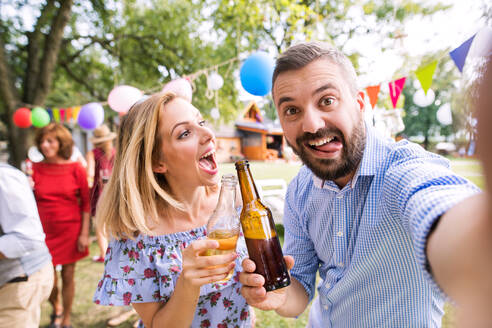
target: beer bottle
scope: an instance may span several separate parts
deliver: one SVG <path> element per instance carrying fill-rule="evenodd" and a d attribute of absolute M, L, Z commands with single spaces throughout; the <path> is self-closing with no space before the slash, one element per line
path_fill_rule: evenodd
<path fill-rule="evenodd" d="M 290 285 L 290 279 L 285 262 L 278 237 L 276 232 L 271 210 L 261 202 L 252 176 L 249 167 L 248 161 L 241 160 L 235 163 L 243 202 L 243 207 L 241 212 L 240 219 L 250 259 L 256 263 L 256 272 L 265 278 L 264 288 L 268 291 L 279 289 Z"/>
<path fill-rule="evenodd" d="M 218 203 L 207 224 L 207 238 L 217 240 L 220 246 L 216 249 L 208 249 L 204 255 L 208 256 L 213 255 L 217 255 L 235 252 L 240 229 L 239 216 L 235 206 L 237 179 L 233 174 L 222 175 L 221 182 L 221 186 Z M 221 280 L 221 282 L 229 280 L 232 276 L 234 270 L 231 270 L 225 279 Z"/>

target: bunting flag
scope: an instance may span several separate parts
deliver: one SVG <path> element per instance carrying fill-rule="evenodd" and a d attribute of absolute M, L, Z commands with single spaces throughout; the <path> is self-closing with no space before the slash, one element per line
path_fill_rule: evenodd
<path fill-rule="evenodd" d="M 372 108 L 373 110 L 378 100 L 378 96 L 380 89 L 380 84 L 372 86 L 370 86 L 366 87 L 366 91 L 368 95 Z"/>
<path fill-rule="evenodd" d="M 72 109 L 73 108 L 69 107 L 65 109 L 65 113 L 66 121 L 69 122 L 72 118 Z"/>
<path fill-rule="evenodd" d="M 463 43 L 457 48 L 451 51 L 449 54 L 452 59 L 459 70 L 461 73 L 463 70 L 464 64 L 472 43 L 476 34 L 470 38 Z"/>
<path fill-rule="evenodd" d="M 75 120 L 73 121 L 77 121 L 79 112 L 81 107 L 82 106 L 76 106 L 72 108 L 72 118 Z"/>
<path fill-rule="evenodd" d="M 435 60 L 429 64 L 425 66 L 419 67 L 415 73 L 418 79 L 425 94 L 426 94 L 432 83 L 433 77 L 437 64 L 437 60 Z"/>
<path fill-rule="evenodd" d="M 53 113 L 51 108 L 46 108 L 46 110 L 48 113 L 50 117 L 50 121 L 53 121 Z"/>
<path fill-rule="evenodd" d="M 60 117 L 62 122 L 66 122 L 65 115 L 65 109 L 61 108 L 59 109 L 60 113 Z"/>
<path fill-rule="evenodd" d="M 392 102 L 393 108 L 396 108 L 397 103 L 400 95 L 403 89 L 406 80 L 406 76 L 397 80 L 389 82 L 389 87 L 391 100 Z"/>
<path fill-rule="evenodd" d="M 60 122 L 60 113 L 58 108 L 54 107 L 53 109 L 52 107 L 52 111 L 53 117 L 55 121 L 56 122 Z"/>

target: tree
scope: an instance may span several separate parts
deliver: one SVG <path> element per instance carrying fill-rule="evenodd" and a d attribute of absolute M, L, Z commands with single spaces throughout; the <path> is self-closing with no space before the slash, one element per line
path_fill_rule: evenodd
<path fill-rule="evenodd" d="M 252 51 L 259 49 L 282 51 L 294 42 L 306 39 L 320 39 L 327 40 L 342 48 L 351 36 L 369 33 L 380 33 L 382 37 L 391 37 L 392 30 L 383 30 L 380 26 L 389 25 L 401 26 L 409 16 L 426 15 L 444 8 L 440 5 L 426 6 L 410 0 L 401 1 L 398 6 L 387 0 L 335 1 L 240 0 L 236 1 L 212 0 L 191 1 L 159 0 L 138 1 L 134 0 L 113 1 L 89 0 L 76 2 L 47 0 L 40 5 L 31 5 L 24 0 L 18 0 L 12 5 L 19 9 L 29 8 L 38 14 L 32 27 L 24 25 L 21 12 L 7 16 L 0 16 L 0 107 L 1 119 L 7 123 L 9 146 L 12 162 L 17 166 L 25 157 L 28 144 L 28 130 L 21 130 L 13 126 L 11 119 L 14 110 L 22 105 L 54 106 L 58 107 L 84 104 L 91 101 L 104 102 L 110 90 L 118 84 L 129 84 L 149 93 L 159 91 L 164 83 L 179 76 L 193 75 L 195 88 L 193 102 L 207 117 L 211 108 L 219 105 L 222 122 L 233 120 L 241 108 L 235 84 L 237 77 L 233 74 L 239 67 L 240 61 Z M 216 69 L 224 78 L 224 86 L 213 95 L 206 89 L 206 73 Z M 363 17 L 386 24 L 368 24 L 365 19 L 345 19 L 354 8 L 361 8 Z M 350 55 L 356 65 L 358 53 L 353 51 Z M 108 116 L 115 116 L 114 112 L 107 110 Z"/>
<path fill-rule="evenodd" d="M 0 22 L 1 35 L 0 40 L 0 91 L 7 118 L 11 117 L 17 107 L 26 104 L 37 106 L 43 105 L 51 88 L 53 75 L 55 70 L 64 30 L 69 20 L 72 6 L 72 0 L 63 1 L 47 1 L 43 7 L 32 31 L 28 31 L 23 34 L 28 40 L 24 44 L 19 36 L 21 32 L 15 27 L 19 24 L 18 18 Z M 16 128 L 10 118 L 6 122 L 9 130 L 9 148 L 13 162 L 17 167 L 26 156 L 27 142 L 27 131 Z M 12 62 L 17 63 L 23 62 L 19 65 L 11 65 Z M 10 67 L 18 70 L 13 72 Z M 7 49 L 6 44 L 12 45 Z M 25 74 L 20 74 L 21 69 Z"/>

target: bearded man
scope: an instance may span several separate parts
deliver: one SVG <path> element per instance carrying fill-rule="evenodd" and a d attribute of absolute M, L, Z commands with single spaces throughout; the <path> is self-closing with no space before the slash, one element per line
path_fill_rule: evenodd
<path fill-rule="evenodd" d="M 329 46 L 319 43 L 302 43 L 292 47 L 278 57 L 273 76 L 273 97 L 286 140 L 305 165 L 289 185 L 285 201 L 284 219 L 285 233 L 284 251 L 292 279 L 290 287 L 267 293 L 263 287 L 264 277 L 254 273 L 255 265 L 250 259 L 244 260 L 240 280 L 243 285 L 242 293 L 250 305 L 265 310 L 274 310 L 282 316 L 294 317 L 302 313 L 314 297 L 310 311 L 308 327 L 440 327 L 446 290 L 450 294 L 466 285 L 470 272 L 479 272 L 484 267 L 476 261 L 468 261 L 466 267 L 461 266 L 463 259 L 452 255 L 471 256 L 479 247 L 467 247 L 491 238 L 477 229 L 469 231 L 482 198 L 479 188 L 451 171 L 447 160 L 408 141 L 393 142 L 381 137 L 363 119 L 364 103 L 363 94 L 357 87 L 355 70 L 346 56 Z M 490 284 L 483 270 L 476 276 Z M 315 295 L 317 272 L 321 278 Z M 462 216 L 464 207 L 472 216 Z"/>

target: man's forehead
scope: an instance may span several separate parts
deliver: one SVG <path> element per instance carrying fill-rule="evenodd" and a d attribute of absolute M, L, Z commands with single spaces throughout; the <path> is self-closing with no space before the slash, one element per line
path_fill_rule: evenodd
<path fill-rule="evenodd" d="M 344 82 L 342 71 L 339 66 L 327 59 L 319 59 L 300 69 L 286 71 L 279 74 L 275 81 L 272 91 L 275 99 L 286 93 L 292 93 L 298 91 L 300 87 L 309 87 L 313 91 L 323 85 L 329 84 L 331 88 L 340 89 L 340 84 Z"/>

